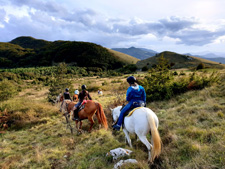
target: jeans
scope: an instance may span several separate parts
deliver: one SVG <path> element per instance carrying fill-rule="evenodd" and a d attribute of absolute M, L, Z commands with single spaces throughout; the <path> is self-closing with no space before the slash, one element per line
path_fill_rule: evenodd
<path fill-rule="evenodd" d="M 78 102 L 75 106 L 77 109 L 82 103 L 82 102 Z"/>
<path fill-rule="evenodd" d="M 121 111 L 117 124 L 120 126 L 122 125 L 124 117 L 124 114 L 132 108 L 141 107 L 141 103 L 143 106 L 143 102 L 145 105 L 145 102 L 141 100 L 137 100 L 133 101 L 130 101 Z"/>

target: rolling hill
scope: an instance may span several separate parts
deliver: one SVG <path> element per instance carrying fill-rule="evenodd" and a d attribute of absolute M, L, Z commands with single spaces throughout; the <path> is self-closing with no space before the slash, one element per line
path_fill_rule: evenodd
<path fill-rule="evenodd" d="M 121 61 L 127 63 L 132 64 L 136 64 L 140 59 L 137 58 L 127 54 L 114 50 L 110 49 L 107 49 L 112 53 L 113 53 L 116 58 Z"/>
<path fill-rule="evenodd" d="M 163 52 L 158 54 L 157 55 L 141 61 L 137 62 L 137 67 L 140 69 L 146 66 L 147 68 L 151 68 L 152 66 L 157 64 L 158 58 L 163 55 L 163 57 L 167 59 L 168 60 L 171 65 L 172 63 L 174 69 L 183 68 L 190 68 L 197 67 L 197 65 L 201 63 L 205 64 L 206 67 L 221 68 L 225 68 L 225 65 L 220 63 L 211 61 L 193 56 L 183 55 L 177 53 L 166 51 Z"/>
<path fill-rule="evenodd" d="M 24 48 L 38 49 L 46 46 L 50 44 L 51 42 L 39 39 L 36 39 L 32 37 L 22 36 L 20 37 L 18 37 L 14 39 L 11 41 L 10 42 L 10 43 L 19 45 L 20 46 Z"/>
<path fill-rule="evenodd" d="M 130 64 L 134 64 L 139 60 L 131 56 L 125 55 L 115 51 L 108 49 L 96 44 L 87 42 L 65 41 L 55 41 L 53 42 L 37 39 L 30 37 L 19 37 L 7 43 L 0 42 L 0 68 L 28 67 L 35 66 L 51 66 L 61 62 L 65 62 L 68 64 L 81 67 L 98 67 L 104 69 L 115 69 L 120 68 L 124 65 Z"/>

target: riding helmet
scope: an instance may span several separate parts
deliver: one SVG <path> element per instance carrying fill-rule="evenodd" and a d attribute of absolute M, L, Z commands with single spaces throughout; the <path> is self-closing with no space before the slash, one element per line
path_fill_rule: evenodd
<path fill-rule="evenodd" d="M 67 92 L 70 90 L 67 88 L 64 90 Z"/>
<path fill-rule="evenodd" d="M 86 89 L 86 85 L 82 85 L 82 90 Z"/>
<path fill-rule="evenodd" d="M 127 78 L 127 82 L 130 84 L 134 84 L 136 82 L 136 78 L 133 76 L 131 76 Z"/>

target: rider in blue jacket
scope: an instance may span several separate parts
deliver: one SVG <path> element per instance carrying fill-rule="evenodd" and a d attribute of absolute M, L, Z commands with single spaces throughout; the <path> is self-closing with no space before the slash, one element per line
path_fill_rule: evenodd
<path fill-rule="evenodd" d="M 130 86 L 127 90 L 126 96 L 126 100 L 129 102 L 121 111 L 117 124 L 113 125 L 113 128 L 117 130 L 120 130 L 124 117 L 125 112 L 127 112 L 133 105 L 133 109 L 135 107 L 140 107 L 141 104 L 146 104 L 146 94 L 145 90 L 142 86 L 138 85 L 135 77 L 131 76 L 127 78 L 127 82 L 131 85 Z"/>

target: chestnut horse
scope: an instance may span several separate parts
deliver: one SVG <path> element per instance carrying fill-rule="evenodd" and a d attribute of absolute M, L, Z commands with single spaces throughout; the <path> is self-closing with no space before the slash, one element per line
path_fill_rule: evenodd
<path fill-rule="evenodd" d="M 62 110 L 66 113 L 69 113 L 71 116 L 71 111 L 73 110 L 75 105 L 77 102 L 76 102 L 69 100 L 64 100 L 63 104 L 61 105 L 60 110 L 61 112 Z"/>
<path fill-rule="evenodd" d="M 79 101 L 78 96 L 79 95 L 75 94 L 73 96 L 73 100 L 74 102 L 78 102 Z"/>
<path fill-rule="evenodd" d="M 80 127 L 78 128 L 78 121 L 76 121 L 76 128 L 81 130 L 82 124 L 82 120 L 87 119 L 90 121 L 90 127 L 88 131 L 90 132 L 91 131 L 94 124 L 93 116 L 96 114 L 98 121 L 98 122 L 100 125 L 102 124 L 106 130 L 108 127 L 108 125 L 107 120 L 105 115 L 101 104 L 95 101 L 91 100 L 87 100 L 86 102 L 85 100 L 85 107 L 83 109 L 78 112 L 80 124 Z M 82 105 L 84 103 L 83 101 Z"/>

